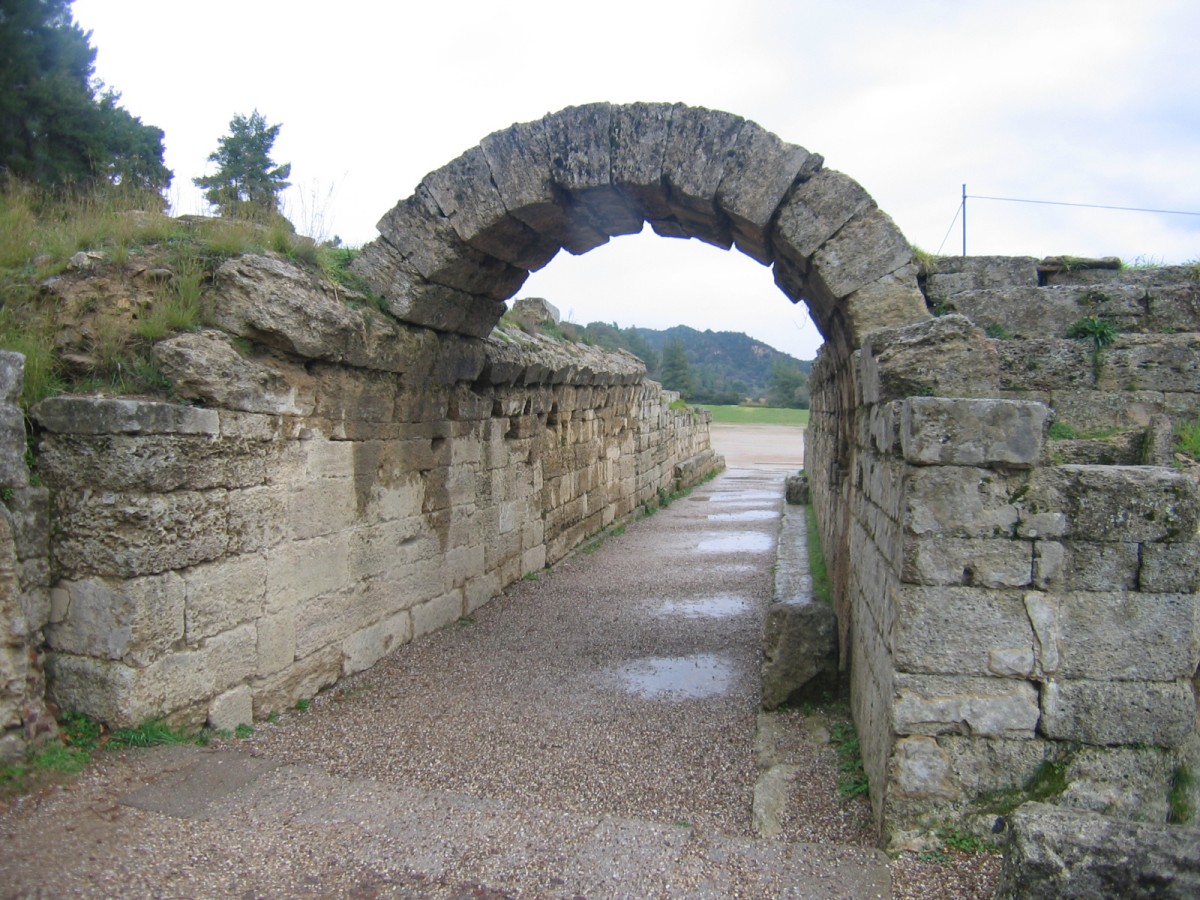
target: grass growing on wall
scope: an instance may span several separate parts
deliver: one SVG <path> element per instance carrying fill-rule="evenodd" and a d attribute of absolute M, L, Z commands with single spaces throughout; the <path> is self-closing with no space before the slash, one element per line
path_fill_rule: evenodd
<path fill-rule="evenodd" d="M 832 592 L 814 509 L 810 503 L 803 507 L 806 520 L 807 546 L 809 561 L 809 571 L 812 584 L 812 592 L 813 598 L 828 605 L 832 605 Z"/>
<path fill-rule="evenodd" d="M 730 424 L 765 425 L 807 426 L 809 420 L 809 411 L 799 409 L 764 407 L 699 405 L 700 408 L 710 411 L 713 423 Z"/>

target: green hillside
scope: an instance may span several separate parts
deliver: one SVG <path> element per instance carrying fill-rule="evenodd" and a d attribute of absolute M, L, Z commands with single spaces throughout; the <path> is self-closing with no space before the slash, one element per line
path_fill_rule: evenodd
<path fill-rule="evenodd" d="M 738 404 L 746 400 L 768 401 L 777 406 L 807 406 L 807 377 L 813 362 L 796 359 L 742 333 L 701 331 L 685 326 L 661 330 L 635 327 L 621 328 L 613 324 L 594 322 L 579 329 L 581 338 L 610 349 L 626 349 L 645 361 L 651 377 L 663 383 L 666 388 L 680 390 L 690 402 L 723 405 Z M 678 354 L 672 366 L 672 345 L 682 345 L 687 371 L 686 381 L 680 383 Z"/>

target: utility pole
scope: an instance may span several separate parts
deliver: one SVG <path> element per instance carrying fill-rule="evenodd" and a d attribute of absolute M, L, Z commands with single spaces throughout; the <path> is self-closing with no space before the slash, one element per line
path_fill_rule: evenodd
<path fill-rule="evenodd" d="M 962 255 L 964 258 L 967 254 L 966 244 L 967 236 L 966 211 L 966 206 L 967 196 L 966 185 L 965 182 L 962 186 L 961 212 L 962 220 Z"/>

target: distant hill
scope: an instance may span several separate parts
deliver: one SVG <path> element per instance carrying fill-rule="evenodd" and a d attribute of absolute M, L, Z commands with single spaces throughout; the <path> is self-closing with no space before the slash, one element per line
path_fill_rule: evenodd
<path fill-rule="evenodd" d="M 677 326 L 664 330 L 633 327 L 620 329 L 612 324 L 593 322 L 581 328 L 581 336 L 595 344 L 613 349 L 626 349 L 645 361 L 651 377 L 664 382 L 663 357 L 668 344 L 676 339 L 682 343 L 691 376 L 692 390 L 684 392 L 688 400 L 698 403 L 735 404 L 747 399 L 765 400 L 772 391 L 774 369 L 781 368 L 802 373 L 806 377 L 811 372 L 812 362 L 796 359 L 742 333 L 701 331 L 685 326 Z"/>

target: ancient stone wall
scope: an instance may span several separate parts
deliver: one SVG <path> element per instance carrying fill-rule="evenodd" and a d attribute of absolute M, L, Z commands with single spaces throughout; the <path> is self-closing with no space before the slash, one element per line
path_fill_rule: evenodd
<path fill-rule="evenodd" d="M 54 574 L 46 638 L 50 696 L 59 708 L 83 711 L 116 726 L 158 716 L 227 728 L 294 703 L 412 639 L 468 615 L 513 581 L 563 557 L 579 540 L 628 515 L 663 490 L 693 483 L 719 463 L 709 447 L 706 415 L 669 406 L 676 396 L 647 381 L 641 361 L 512 329 L 476 341 L 401 324 L 369 308 L 356 308 L 327 285 L 280 259 L 248 256 L 225 263 L 209 298 L 213 328 L 160 343 L 158 359 L 181 396 L 197 404 L 63 397 L 44 401 L 33 411 L 40 430 L 38 466 L 49 492 L 54 524 L 50 555 Z"/>
<path fill-rule="evenodd" d="M 24 359 L 20 354 L 0 350 L 0 764 L 22 757 L 28 747 L 58 733 L 54 719 L 45 709 L 42 658 L 43 630 L 49 615 L 48 506 L 46 489 L 34 483 L 26 463 L 26 433 L 24 417 L 17 403 L 24 382 Z"/>
<path fill-rule="evenodd" d="M 1054 802 L 1119 816 L 1165 822 L 1172 781 L 1200 764 L 1196 703 L 1200 640 L 1200 479 L 1170 453 L 1172 425 L 1197 418 L 1200 407 L 1200 291 L 1190 269 L 1124 270 L 1028 259 L 943 259 L 924 280 L 934 321 L 871 334 L 847 364 L 828 352 L 815 369 L 807 470 L 838 582 L 845 585 L 853 703 L 877 820 L 893 843 L 951 816 L 978 814 L 982 829 L 1050 769 L 1063 775 Z M 1116 325 L 1111 345 L 1098 348 L 1089 337 L 1098 321 Z M 848 421 L 855 428 L 848 447 L 843 435 Z"/>

